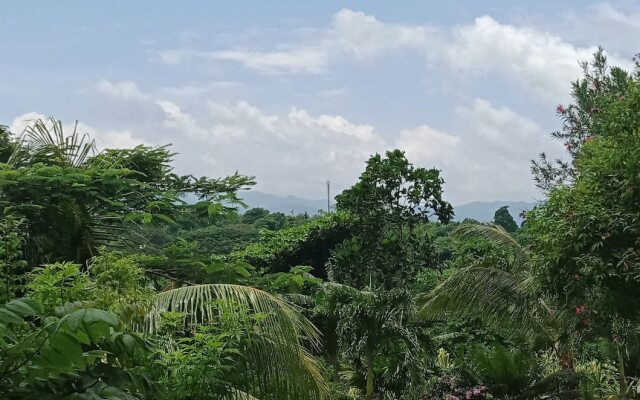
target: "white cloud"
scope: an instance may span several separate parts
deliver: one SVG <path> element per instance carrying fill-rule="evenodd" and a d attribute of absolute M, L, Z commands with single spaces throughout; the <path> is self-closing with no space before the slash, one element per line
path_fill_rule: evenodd
<path fill-rule="evenodd" d="M 304 110 L 300 110 L 296 108 L 292 108 L 289 113 L 289 121 L 293 124 L 301 124 L 307 127 L 316 127 L 325 128 L 329 131 L 335 133 L 339 133 L 354 137 L 364 142 L 372 140 L 375 136 L 374 131 L 374 127 L 370 125 L 361 125 L 353 124 L 340 115 L 321 115 L 318 117 L 313 117 Z"/>
<path fill-rule="evenodd" d="M 478 17 L 472 23 L 451 27 L 386 23 L 371 15 L 344 8 L 334 15 L 330 27 L 319 30 L 317 36 L 292 43 L 277 45 L 272 50 L 232 49 L 217 51 L 202 51 L 168 50 L 160 52 L 162 60 L 169 64 L 183 63 L 196 58 L 233 61 L 262 73 L 325 73 L 334 64 L 345 58 L 351 58 L 363 62 L 403 51 L 419 55 L 430 65 L 437 66 L 462 74 L 507 76 L 511 81 L 523 86 L 543 100 L 555 102 L 566 101 L 568 84 L 580 75 L 579 61 L 590 59 L 596 46 L 580 47 L 542 30 L 527 26 L 520 26 L 502 23 L 489 16 Z M 604 8 L 614 18 L 621 19 L 624 24 L 635 26 L 636 18 L 614 13 L 615 9 Z"/>
<path fill-rule="evenodd" d="M 536 157 L 541 151 L 550 151 L 551 155 L 559 154 L 561 150 L 559 145 L 551 141 L 547 132 L 534 122 L 506 107 L 497 107 L 483 99 L 475 99 L 469 104 L 457 109 L 458 124 L 454 134 L 437 130 L 425 125 L 402 132 L 395 145 L 405 151 L 412 162 L 427 167 L 435 167 L 441 169 L 446 182 L 445 186 L 446 198 L 457 204 L 471 200 L 521 199 L 528 200 L 535 198 L 538 194 L 532 183 L 528 161 Z"/>
<path fill-rule="evenodd" d="M 181 109 L 180 106 L 173 102 L 168 100 L 156 100 L 156 103 L 161 109 L 164 112 L 165 118 L 162 123 L 165 127 L 179 131 L 191 137 L 202 138 L 207 136 L 206 129 L 200 127 L 192 116 Z"/>
<path fill-rule="evenodd" d="M 236 89 L 242 87 L 242 83 L 235 81 L 214 81 L 206 83 L 190 82 L 182 85 L 174 86 L 169 86 L 158 89 L 158 92 L 165 95 L 174 96 L 195 96 L 204 94 L 215 91 L 223 90 Z"/>
<path fill-rule="evenodd" d="M 427 125 L 422 125 L 415 128 L 402 131 L 396 143 L 396 147 L 405 151 L 410 160 L 418 160 L 425 165 L 431 162 L 431 166 L 438 165 L 444 161 L 448 161 L 457 155 L 456 152 L 460 145 L 460 136 L 453 135 L 432 128 Z"/>
<path fill-rule="evenodd" d="M 35 112 L 28 112 L 16 117 L 15 117 L 9 127 L 9 131 L 15 135 L 22 135 L 26 128 L 31 125 L 38 120 L 42 120 L 44 121 L 48 119 L 45 115 Z"/>
<path fill-rule="evenodd" d="M 147 100 L 149 99 L 148 95 L 142 93 L 135 82 L 129 81 L 113 82 L 103 79 L 98 83 L 98 91 L 109 96 L 110 97 L 121 100 Z"/>
<path fill-rule="evenodd" d="M 433 27 L 383 23 L 374 16 L 348 9 L 343 9 L 334 15 L 331 28 L 323 44 L 327 48 L 335 47 L 339 51 L 352 56 L 359 60 L 368 60 L 383 55 L 387 52 L 405 48 L 416 49 L 420 50 L 430 48 L 437 37 L 439 30 Z"/>
<path fill-rule="evenodd" d="M 443 130 L 425 124 L 402 130 L 395 137 L 389 132 L 384 136 L 371 124 L 354 122 L 339 114 L 314 114 L 305 109 L 291 107 L 288 112 L 276 114 L 269 113 L 246 101 L 200 101 L 201 107 L 174 99 L 149 101 L 150 105 L 158 108 L 165 117 L 145 123 L 137 133 L 145 138 L 170 137 L 178 154 L 176 161 L 183 172 L 220 176 L 232 173 L 238 169 L 242 173 L 256 176 L 259 190 L 277 193 L 289 193 L 312 198 L 322 196 L 323 181 L 330 179 L 338 191 L 354 183 L 372 154 L 394 148 L 405 150 L 410 161 L 417 165 L 442 169 L 446 182 L 446 198 L 455 203 L 472 200 L 533 199 L 537 193 L 531 181 L 528 161 L 542 151 L 554 150 L 559 146 L 550 140 L 546 131 L 533 121 L 504 106 L 497 106 L 479 97 L 454 110 L 456 125 Z"/>
<path fill-rule="evenodd" d="M 246 101 L 227 102 L 210 100 L 204 102 L 204 108 L 198 108 L 173 99 L 158 99 L 147 102 L 162 112 L 163 118 L 149 121 L 135 131 L 143 137 L 153 139 L 160 137 L 170 138 L 174 145 L 173 150 L 177 151 L 176 164 L 182 172 L 216 176 L 227 175 L 239 169 L 241 173 L 257 176 L 260 188 L 266 191 L 297 194 L 315 198 L 325 179 L 332 179 L 336 188 L 345 188 L 352 184 L 361 171 L 367 158 L 372 154 L 385 149 L 385 142 L 371 125 L 355 123 L 340 115 L 314 115 L 305 110 L 293 107 L 286 113 L 276 115 L 268 113 Z"/>
<path fill-rule="evenodd" d="M 168 50 L 163 50 L 151 53 L 157 60 L 163 63 L 170 65 L 178 65 L 183 63 L 192 58 L 193 58 L 194 52 L 190 51 L 176 50 L 170 49 Z"/>
<path fill-rule="evenodd" d="M 207 53 L 201 53 L 207 58 L 240 62 L 249 68 L 268 73 L 276 73 L 284 71 L 295 73 L 319 73 L 324 72 L 328 62 L 328 55 L 322 49 L 306 48 L 296 48 L 292 49 L 279 51 L 261 52 L 241 50 L 231 50 Z"/>
<path fill-rule="evenodd" d="M 487 15 L 475 20 L 474 24 L 457 27 L 453 30 L 450 43 L 443 47 L 444 62 L 458 70 L 480 73 L 500 72 L 507 73 L 512 80 L 524 85 L 530 91 L 543 98 L 551 100 L 566 99 L 568 84 L 580 75 L 579 61 L 589 59 L 596 50 L 595 46 L 584 48 L 575 47 L 558 37 L 531 28 L 514 26 L 500 23 Z"/>
<path fill-rule="evenodd" d="M 604 47 L 609 53 L 617 56 L 616 64 L 627 68 L 631 67 L 630 62 L 632 56 L 639 51 L 637 38 L 640 37 L 640 3 L 632 1 L 610 3 L 603 2 L 585 6 L 573 11 L 571 8 L 564 9 L 556 15 L 535 15 L 530 18 L 541 29 L 548 29 L 568 40 L 580 43 L 598 44 Z"/>

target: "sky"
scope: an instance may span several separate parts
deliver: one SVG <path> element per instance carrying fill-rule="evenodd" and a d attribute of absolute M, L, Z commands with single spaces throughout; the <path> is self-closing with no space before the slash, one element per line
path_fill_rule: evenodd
<path fill-rule="evenodd" d="M 562 126 L 555 113 L 556 105 L 570 102 L 570 83 L 581 75 L 580 61 L 588 61 L 598 45 L 604 47 L 611 63 L 630 69 L 632 56 L 640 51 L 640 2 L 626 1 L 605 3 L 582 1 L 360 1 L 115 1 L 105 2 L 24 0 L 4 3 L 0 19 L 0 121 L 18 135 L 30 121 L 47 116 L 62 120 L 69 129 L 77 119 L 80 128 L 94 136 L 101 148 L 172 144 L 177 172 L 216 177 L 238 172 L 257 177 L 256 191 L 322 199 L 328 179 L 336 192 L 355 184 L 370 154 L 400 147 L 414 165 L 441 169 L 446 199 L 456 205 L 471 201 L 508 200 L 534 201 L 542 197 L 532 182 L 529 162 L 541 152 L 560 157 L 563 147 L 548 135 Z"/>

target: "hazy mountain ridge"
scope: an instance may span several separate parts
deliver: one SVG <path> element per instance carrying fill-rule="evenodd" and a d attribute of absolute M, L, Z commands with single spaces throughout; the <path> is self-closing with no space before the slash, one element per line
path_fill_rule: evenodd
<path fill-rule="evenodd" d="M 273 212 L 281 212 L 285 214 L 300 214 L 306 212 L 310 214 L 315 214 L 320 210 L 326 211 L 327 205 L 326 199 L 307 199 L 290 195 L 282 196 L 251 190 L 244 192 L 240 192 L 239 195 L 250 208 L 261 207 Z M 537 204 L 533 202 L 517 201 L 474 201 L 472 202 L 454 206 L 455 215 L 454 220 L 459 221 L 469 218 L 484 222 L 492 221 L 495 211 L 502 206 L 509 206 L 509 210 L 511 214 L 518 223 L 521 223 L 520 213 L 524 210 L 530 210 Z M 335 203 L 331 202 L 332 208 Z"/>

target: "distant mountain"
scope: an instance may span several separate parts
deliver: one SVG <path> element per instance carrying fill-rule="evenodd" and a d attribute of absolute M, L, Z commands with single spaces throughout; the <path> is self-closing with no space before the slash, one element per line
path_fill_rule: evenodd
<path fill-rule="evenodd" d="M 282 196 L 252 190 L 239 193 L 240 197 L 252 208 L 261 207 L 273 212 L 281 212 L 285 214 L 300 214 L 306 212 L 310 214 L 315 214 L 320 210 L 326 210 L 326 199 L 306 199 L 290 195 L 286 196 Z M 509 206 L 509 211 L 519 225 L 521 222 L 520 213 L 524 210 L 531 210 L 536 204 L 532 202 L 516 201 L 497 201 L 483 202 L 475 201 L 454 207 L 455 216 L 454 220 L 461 221 L 468 217 L 483 222 L 487 222 L 492 221 L 496 210 L 504 205 Z M 332 208 L 334 203 L 332 200 Z"/>
<path fill-rule="evenodd" d="M 293 213 L 294 215 L 306 213 L 315 214 L 320 210 L 326 211 L 327 205 L 326 199 L 306 199 L 290 195 L 286 196 L 282 196 L 260 192 L 253 190 L 248 191 L 242 191 L 238 193 L 245 203 L 251 208 L 255 208 L 260 207 L 268 210 L 272 212 L 280 212 L 288 215 Z M 333 200 L 330 205 L 334 206 Z"/>
<path fill-rule="evenodd" d="M 489 222 L 493 220 L 494 214 L 497 209 L 503 206 L 509 206 L 509 212 L 520 226 L 522 219 L 520 217 L 521 211 L 530 210 L 537 204 L 533 202 L 515 201 L 497 201 L 483 202 L 475 201 L 457 206 L 454 206 L 455 217 L 454 218 L 455 221 L 461 221 L 468 217 L 482 222 Z"/>

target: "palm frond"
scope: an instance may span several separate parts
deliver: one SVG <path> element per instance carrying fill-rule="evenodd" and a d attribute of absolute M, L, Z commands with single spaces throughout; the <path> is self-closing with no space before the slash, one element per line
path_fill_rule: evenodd
<path fill-rule="evenodd" d="M 532 334 L 540 333 L 539 312 L 540 303 L 531 290 L 531 278 L 525 275 L 515 274 L 496 268 L 481 266 L 475 266 L 459 270 L 428 294 L 422 297 L 422 305 L 417 314 L 423 318 L 439 320 L 454 315 L 469 317 L 479 317 L 492 324 L 502 326 L 514 326 L 523 331 Z"/>
<path fill-rule="evenodd" d="M 295 293 L 286 293 L 281 296 L 286 300 L 286 301 L 299 306 L 311 306 L 315 305 L 315 301 L 313 297 L 308 295 L 301 294 Z"/>
<path fill-rule="evenodd" d="M 156 294 L 155 309 L 148 315 L 146 329 L 152 332 L 159 328 L 159 319 L 162 313 L 169 311 L 185 313 L 185 321 L 195 322 L 204 324 L 215 322 L 220 309 L 215 304 L 215 300 L 223 300 L 249 309 L 252 313 L 259 314 L 256 339 L 251 341 L 243 357 L 244 382 L 248 389 L 241 388 L 247 392 L 259 397 L 260 393 L 277 393 L 277 398 L 286 399 L 323 399 L 328 392 L 328 386 L 324 379 L 320 363 L 307 351 L 305 344 L 318 351 L 321 346 L 321 338 L 318 329 L 292 305 L 282 298 L 252 287 L 228 284 L 208 284 L 181 287 Z"/>
<path fill-rule="evenodd" d="M 97 149 L 95 142 L 87 133 L 81 135 L 78 129 L 78 122 L 76 121 L 73 131 L 70 135 L 65 135 L 61 121 L 51 117 L 44 121 L 38 118 L 28 125 L 22 135 L 22 139 L 14 152 L 10 157 L 8 163 L 14 165 L 21 165 L 38 162 L 53 163 L 62 163 L 69 166 L 76 167 L 83 165 L 88 158 L 96 153 Z"/>
<path fill-rule="evenodd" d="M 486 240 L 495 245 L 496 247 L 508 249 L 514 255 L 516 264 L 519 265 L 525 265 L 529 260 L 529 256 L 527 252 L 504 228 L 499 225 L 493 224 L 463 224 L 453 231 L 453 237 L 464 238 L 481 238 Z"/>

